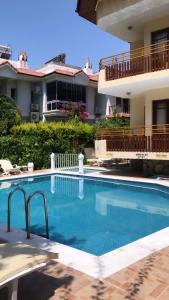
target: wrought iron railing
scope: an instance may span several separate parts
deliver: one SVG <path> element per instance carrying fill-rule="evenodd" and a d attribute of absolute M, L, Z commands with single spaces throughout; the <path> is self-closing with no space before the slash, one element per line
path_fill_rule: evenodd
<path fill-rule="evenodd" d="M 144 126 L 130 127 L 117 127 L 113 129 L 107 128 L 102 128 L 97 131 L 97 140 L 107 140 L 107 151 L 122 151 L 153 152 L 169 152 L 169 124 L 165 124 L 163 125 Z"/>
<path fill-rule="evenodd" d="M 104 58 L 100 60 L 100 70 L 105 68 L 106 76 L 106 80 L 112 80 L 141 74 L 151 72 L 167 69 L 169 68 L 169 41 L 165 41 L 140 48 L 116 55 L 110 57 Z"/>

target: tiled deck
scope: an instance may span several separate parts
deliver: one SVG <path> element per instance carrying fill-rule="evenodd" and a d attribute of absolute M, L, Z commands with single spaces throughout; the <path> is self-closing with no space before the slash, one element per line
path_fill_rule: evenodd
<path fill-rule="evenodd" d="M 95 279 L 58 263 L 52 263 L 42 270 L 31 274 L 20 280 L 19 285 L 19 300 L 86 300 L 126 300 L 124 299 L 133 300 L 169 300 L 169 248 L 166 248 L 161 251 L 140 261 L 121 271 L 101 281 Z M 7 290 L 5 289 L 0 290 L 0 300 L 7 300 Z"/>

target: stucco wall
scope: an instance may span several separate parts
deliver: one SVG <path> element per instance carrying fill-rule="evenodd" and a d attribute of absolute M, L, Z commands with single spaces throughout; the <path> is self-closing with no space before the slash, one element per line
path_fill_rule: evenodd
<path fill-rule="evenodd" d="M 20 81 L 17 82 L 17 103 L 23 118 L 27 119 L 28 117 L 29 119 L 30 113 L 31 95 L 31 84 L 28 82 L 20 80 Z"/>
<path fill-rule="evenodd" d="M 155 20 L 145 24 L 144 27 L 144 43 L 145 45 L 150 44 L 151 44 L 151 32 L 157 31 L 165 28 L 169 27 L 169 16 L 168 16 L 166 17 L 165 17 L 158 19 Z"/>
<path fill-rule="evenodd" d="M 144 112 L 145 100 L 144 96 L 142 96 L 140 97 L 132 98 L 130 102 L 130 114 L 131 112 L 130 124 L 131 126 L 144 125 Z"/>
<path fill-rule="evenodd" d="M 14 80 L 8 80 L 6 84 L 6 92 L 7 96 L 11 97 L 11 88 L 16 88 L 17 86 L 17 82 Z"/>
<path fill-rule="evenodd" d="M 0 93 L 5 94 L 7 93 L 7 84 L 6 80 L 2 79 L 0 81 Z"/>
<path fill-rule="evenodd" d="M 141 0 L 131 0 L 125 1 L 127 0 L 105 0 L 101 2 L 98 2 L 97 9 L 97 17 L 98 19 L 108 15 L 111 13 L 109 12 L 113 13 L 121 10 L 131 5 L 133 5 L 139 2 L 141 2 Z"/>
<path fill-rule="evenodd" d="M 131 106 L 131 117 L 130 122 L 131 126 L 139 125 L 143 125 L 148 126 L 152 125 L 152 114 L 153 116 L 152 109 L 152 101 L 156 100 L 160 100 L 169 99 L 169 88 L 166 88 L 162 89 L 147 91 L 144 96 L 131 99 L 130 108 Z"/>
<path fill-rule="evenodd" d="M 144 46 L 144 40 L 141 40 L 137 41 L 130 43 L 130 50 L 132 50 L 140 48 Z"/>
<path fill-rule="evenodd" d="M 16 73 L 12 70 L 13 69 L 8 66 L 4 66 L 6 67 L 1 68 L 0 72 L 0 76 L 2 76 L 4 78 L 9 78 L 13 79 L 17 78 L 17 77 Z"/>
<path fill-rule="evenodd" d="M 152 109 L 152 101 L 157 100 L 162 100 L 169 99 L 169 88 L 163 88 L 165 89 L 161 89 L 148 91 L 145 93 L 145 124 L 148 125 L 152 125 L 152 114 L 153 116 Z"/>

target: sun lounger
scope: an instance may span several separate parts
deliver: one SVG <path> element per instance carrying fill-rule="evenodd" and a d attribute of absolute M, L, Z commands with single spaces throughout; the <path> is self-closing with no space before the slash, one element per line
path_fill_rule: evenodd
<path fill-rule="evenodd" d="M 8 243 L 4 244 L 0 244 L 0 288 L 5 287 L 3 286 L 8 285 L 8 300 L 17 300 L 17 296 L 18 280 L 21 277 L 25 276 L 25 275 L 43 267 L 47 264 L 50 260 L 58 258 L 58 254 L 49 252 L 44 250 L 39 249 L 22 243 Z"/>
<path fill-rule="evenodd" d="M 10 161 L 8 160 L 0 160 L 0 166 L 4 173 L 2 174 L 5 175 L 10 175 L 8 174 L 13 175 L 19 174 L 22 172 L 22 168 L 23 170 L 25 169 L 26 171 L 27 166 L 22 166 L 12 165 Z"/>

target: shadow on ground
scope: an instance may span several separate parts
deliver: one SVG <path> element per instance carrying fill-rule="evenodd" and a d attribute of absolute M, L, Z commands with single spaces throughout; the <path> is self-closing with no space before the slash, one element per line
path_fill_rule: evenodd
<path fill-rule="evenodd" d="M 146 259 L 145 263 L 138 273 L 138 274 L 133 283 L 131 283 L 131 285 L 128 291 L 126 297 L 125 295 L 125 299 L 131 300 L 135 300 L 137 298 L 140 291 L 142 289 L 146 279 L 148 278 L 150 274 L 153 269 L 155 257 L 155 255 L 151 255 Z"/>

